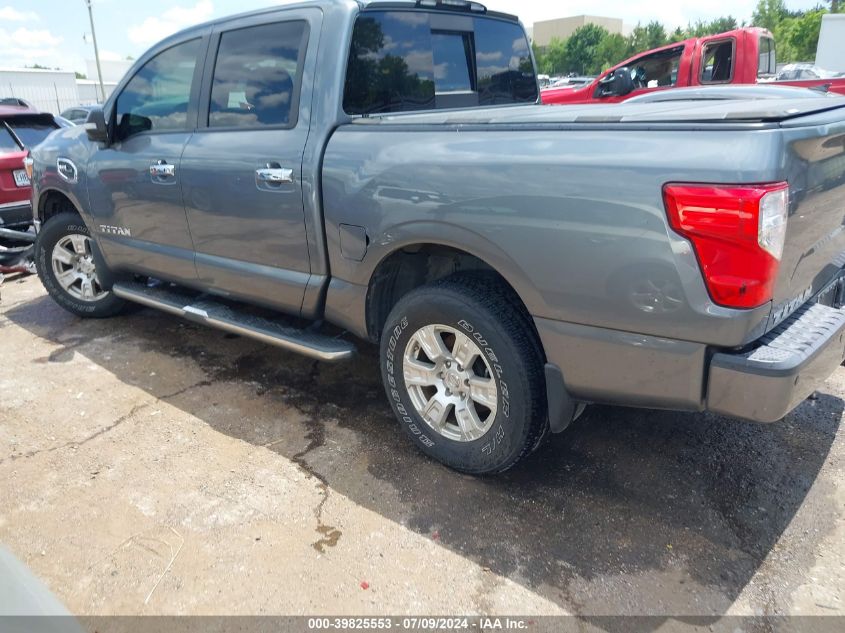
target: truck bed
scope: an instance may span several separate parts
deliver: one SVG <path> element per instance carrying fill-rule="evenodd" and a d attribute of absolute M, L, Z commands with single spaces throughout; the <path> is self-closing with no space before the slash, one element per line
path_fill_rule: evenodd
<path fill-rule="evenodd" d="M 514 282 L 537 289 L 527 297 L 532 314 L 547 318 L 737 348 L 775 327 L 841 272 L 845 258 L 845 98 L 830 97 L 818 99 L 684 102 L 545 107 L 527 106 L 361 118 L 339 129 L 330 142 L 326 157 L 328 189 L 346 192 L 343 199 L 327 194 L 325 211 L 331 219 L 335 206 L 360 207 L 366 221 L 378 227 L 377 219 L 367 219 L 373 190 L 396 199 L 426 199 L 407 215 L 435 216 L 448 223 L 451 217 L 470 228 L 508 256 L 525 277 Z M 708 300 L 697 264 L 683 239 L 669 228 L 660 190 L 667 182 L 748 184 L 788 181 L 791 199 L 785 247 L 771 304 L 750 310 L 721 309 Z M 681 290 L 676 315 L 639 311 L 624 306 L 619 279 L 628 279 L 634 266 L 652 273 L 675 270 L 659 283 Z M 590 273 L 561 277 L 557 271 L 577 269 L 590 260 Z M 363 172 L 331 169 L 338 162 L 367 165 Z M 413 155 L 401 153 L 411 130 L 417 130 Z M 497 208 L 496 229 L 490 227 L 483 210 Z M 553 252 L 557 270 L 543 273 Z M 519 183 L 519 192 L 503 187 L 503 182 Z M 373 243 L 395 237 L 372 235 Z"/>
<path fill-rule="evenodd" d="M 599 105 L 582 105 L 547 107 L 535 105 L 476 109 L 472 110 L 430 112 L 426 113 L 377 116 L 355 120 L 360 124 L 406 125 L 412 124 L 429 125 L 441 124 L 452 125 L 456 124 L 546 125 L 584 123 L 650 123 L 678 124 L 703 123 L 778 124 L 820 113 L 840 111 L 839 118 L 845 117 L 845 97 L 829 97 L 816 99 L 795 99 L 728 101 L 696 101 L 653 103 L 630 103 Z"/>

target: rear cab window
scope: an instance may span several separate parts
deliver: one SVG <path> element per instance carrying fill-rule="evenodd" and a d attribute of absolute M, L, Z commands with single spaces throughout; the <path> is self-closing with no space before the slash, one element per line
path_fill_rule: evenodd
<path fill-rule="evenodd" d="M 362 12 L 355 22 L 347 71 L 343 106 L 347 114 L 358 115 L 506 104 L 535 103 L 539 96 L 529 44 L 522 27 L 516 22 L 494 17 L 408 10 L 375 10 Z"/>
<path fill-rule="evenodd" d="M 0 156 L 6 154 L 21 152 L 21 147 L 12 135 L 12 133 L 3 125 L 0 129 Z"/>
<path fill-rule="evenodd" d="M 5 153 L 20 151 L 21 147 L 31 149 L 45 140 L 58 126 L 50 115 L 35 115 L 31 116 L 16 116 L 4 120 L 0 132 L 0 151 Z"/>
<path fill-rule="evenodd" d="M 761 35 L 759 41 L 758 71 L 757 76 L 759 78 L 771 77 L 775 75 L 777 71 L 775 44 L 774 40 L 770 37 L 766 35 Z"/>

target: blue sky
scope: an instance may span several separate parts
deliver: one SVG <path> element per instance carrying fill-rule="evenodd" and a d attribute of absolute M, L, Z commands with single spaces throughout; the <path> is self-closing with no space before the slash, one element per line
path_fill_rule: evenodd
<path fill-rule="evenodd" d="M 0 0 L 0 67 L 17 67 L 37 63 L 48 66 L 85 72 L 85 58 L 93 58 L 93 46 L 82 38 L 90 33 L 84 0 Z M 284 4 L 283 0 L 107 0 L 93 0 L 99 48 L 104 59 L 122 59 L 129 55 L 136 57 L 158 40 L 177 30 L 208 19 L 262 7 Z M 622 18 L 629 24 L 657 19 L 672 27 L 692 21 L 731 14 L 741 20 L 749 20 L 757 0 L 713 0 L 703 3 L 699 0 L 641 0 L 634 2 L 622 0 L 486 0 L 489 8 L 518 14 L 528 26 L 538 20 L 586 13 Z M 786 3 L 791 9 L 808 8 L 818 3 L 814 0 L 791 0 Z"/>

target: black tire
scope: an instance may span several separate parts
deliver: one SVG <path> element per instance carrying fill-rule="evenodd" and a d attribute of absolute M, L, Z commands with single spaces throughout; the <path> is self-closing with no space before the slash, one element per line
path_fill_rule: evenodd
<path fill-rule="evenodd" d="M 492 276 L 481 274 L 459 274 L 411 292 L 401 299 L 388 316 L 381 340 L 380 352 L 382 375 L 388 398 L 400 424 L 418 448 L 431 457 L 458 471 L 478 475 L 502 473 L 535 450 L 546 434 L 548 425 L 542 350 L 530 319 L 515 294 Z M 489 362 L 497 388 L 497 408 L 492 423 L 480 438 L 461 441 L 447 437 L 425 421 L 414 405 L 404 379 L 405 352 L 411 340 L 420 329 L 431 325 L 446 326 L 470 337 Z"/>
<path fill-rule="evenodd" d="M 52 266 L 51 255 L 56 244 L 64 237 L 76 234 L 90 238 L 90 232 L 79 215 L 69 212 L 63 212 L 49 219 L 44 225 L 38 235 L 35 245 L 35 258 L 38 275 L 47 292 L 61 307 L 78 316 L 89 318 L 105 318 L 117 315 L 125 308 L 126 302 L 110 292 L 95 301 L 86 300 L 73 296 L 60 285 Z"/>

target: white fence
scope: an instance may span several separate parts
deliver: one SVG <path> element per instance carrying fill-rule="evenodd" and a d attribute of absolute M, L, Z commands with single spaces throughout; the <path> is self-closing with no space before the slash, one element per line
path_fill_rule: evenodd
<path fill-rule="evenodd" d="M 57 114 L 73 106 L 95 103 L 101 101 L 98 82 L 89 80 L 76 80 L 74 73 L 70 72 L 33 69 L 0 69 L 0 98 L 13 97 L 24 99 L 40 110 Z M 110 82 L 104 85 L 107 97 L 115 86 Z"/>

